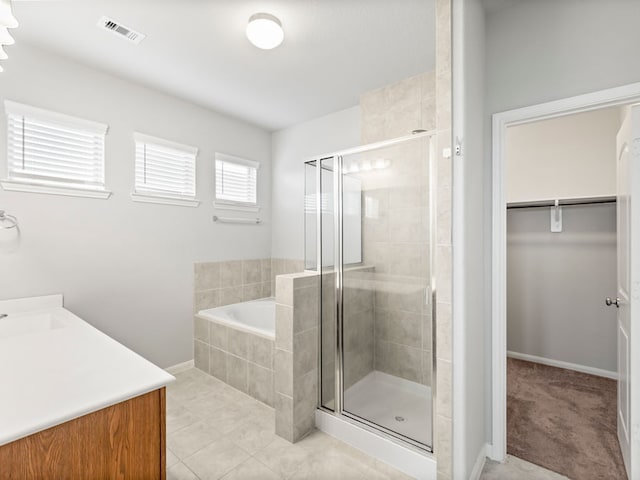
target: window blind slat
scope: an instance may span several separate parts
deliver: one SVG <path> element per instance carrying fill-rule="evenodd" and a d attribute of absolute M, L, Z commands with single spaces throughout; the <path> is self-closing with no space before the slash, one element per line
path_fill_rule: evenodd
<path fill-rule="evenodd" d="M 244 163 L 236 163 L 226 160 L 216 159 L 216 199 L 236 203 L 252 205 L 256 205 L 257 175 L 257 169 Z"/>
<path fill-rule="evenodd" d="M 136 141 L 135 170 L 135 188 L 137 192 L 151 193 L 169 195 L 178 195 L 184 197 L 195 197 L 195 166 L 196 154 L 189 151 L 184 151 L 145 141 L 139 138 Z"/>
<path fill-rule="evenodd" d="M 78 124 L 69 118 L 70 124 L 66 125 L 57 118 L 55 122 L 45 118 L 39 118 L 8 111 L 8 156 L 9 178 L 24 181 L 30 181 L 50 185 L 70 186 L 77 185 L 84 187 L 100 188 L 104 189 L 104 134 Z"/>
<path fill-rule="evenodd" d="M 9 126 L 17 130 L 23 130 L 31 136 L 38 137 L 38 136 L 56 138 L 73 142 L 84 143 L 90 143 L 99 140 L 103 136 L 94 134 L 84 134 L 80 132 L 76 134 L 67 130 L 63 130 L 55 128 L 48 128 L 30 123 L 25 119 L 24 124 L 21 119 L 17 119 L 17 120 L 9 122 Z"/>
<path fill-rule="evenodd" d="M 86 154 L 70 151 L 63 148 L 54 148 L 35 144 L 25 141 L 24 144 L 18 143 L 12 140 L 8 146 L 18 152 L 22 151 L 24 148 L 25 155 L 40 155 L 70 159 L 74 159 L 78 161 L 88 161 L 95 162 L 96 153 L 100 153 L 97 150 L 91 154 Z"/>
<path fill-rule="evenodd" d="M 66 180 L 66 183 L 87 183 L 99 185 L 101 182 L 87 180 L 85 175 L 78 175 L 71 173 L 56 171 L 49 171 L 38 169 L 39 170 L 31 169 L 18 169 L 15 173 L 23 174 L 25 178 L 36 179 L 40 178 L 45 179 L 53 179 Z"/>
<path fill-rule="evenodd" d="M 26 165 L 28 164 L 35 168 L 36 165 L 44 162 L 49 165 L 58 165 L 62 166 L 67 165 L 71 165 L 81 167 L 89 167 L 97 169 L 102 169 L 102 165 L 98 164 L 90 159 L 84 159 L 70 158 L 59 155 L 48 153 L 42 153 L 26 149 L 23 151 L 15 151 L 16 157 L 11 163 L 19 165 Z M 13 148 L 8 151 L 14 152 Z M 24 163 L 23 160 L 23 152 L 24 154 Z"/>
<path fill-rule="evenodd" d="M 181 171 L 192 170 L 194 166 L 192 162 L 171 162 L 164 160 L 160 160 L 155 157 L 146 155 L 146 161 L 144 160 L 144 156 L 141 156 L 139 164 L 142 165 L 152 166 L 156 166 L 159 168 L 164 168 L 168 170 Z"/>
<path fill-rule="evenodd" d="M 98 167 L 89 166 L 85 167 L 77 166 L 73 164 L 51 164 L 44 161 L 37 162 L 32 160 L 24 167 L 19 164 L 13 164 L 14 170 L 18 171 L 23 170 L 49 172 L 58 172 L 63 173 L 67 172 L 71 174 L 83 175 L 85 176 L 97 173 Z"/>
<path fill-rule="evenodd" d="M 37 137 L 30 136 L 24 139 L 25 144 L 36 145 L 42 148 L 61 149 L 72 152 L 84 154 L 93 155 L 101 148 L 102 144 L 90 144 L 82 145 L 69 142 L 62 142 L 51 138 Z M 22 146 L 22 139 L 18 142 L 17 136 L 12 136 L 13 142 L 17 145 Z"/>
<path fill-rule="evenodd" d="M 36 129 L 58 135 L 76 139 L 96 137 L 100 137 L 103 136 L 91 131 L 86 131 L 76 126 L 67 126 L 54 121 L 42 120 L 28 116 L 15 116 L 18 122 L 26 126 L 24 127 Z"/>

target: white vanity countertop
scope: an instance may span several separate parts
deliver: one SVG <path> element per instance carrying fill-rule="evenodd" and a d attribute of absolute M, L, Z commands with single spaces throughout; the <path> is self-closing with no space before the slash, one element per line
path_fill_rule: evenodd
<path fill-rule="evenodd" d="M 163 387 L 174 380 L 173 376 L 104 334 L 62 307 L 62 295 L 26 299 L 0 301 L 0 314 L 7 313 L 8 317 L 0 318 L 0 446 L 70 420 Z"/>

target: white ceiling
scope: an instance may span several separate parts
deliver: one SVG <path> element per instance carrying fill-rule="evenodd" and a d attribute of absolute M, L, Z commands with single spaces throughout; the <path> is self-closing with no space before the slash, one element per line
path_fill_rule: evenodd
<path fill-rule="evenodd" d="M 357 104 L 361 93 L 433 68 L 435 63 L 435 0 L 119 0 L 17 1 L 12 5 L 21 26 L 12 32 L 18 42 L 34 45 L 212 109 L 231 115 L 272 130 L 288 126 Z M 248 18 L 256 12 L 269 12 L 281 19 L 285 32 L 285 42 L 276 50 L 262 51 L 248 43 L 244 31 Z M 139 47 L 95 26 L 103 14 L 147 35 Z"/>

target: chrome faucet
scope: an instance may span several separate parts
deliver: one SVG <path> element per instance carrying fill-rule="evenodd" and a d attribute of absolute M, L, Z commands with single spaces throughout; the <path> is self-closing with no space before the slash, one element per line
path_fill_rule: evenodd
<path fill-rule="evenodd" d="M 1 314 L 0 315 L 0 319 L 2 319 L 8 317 L 8 314 L 3 313 Z"/>

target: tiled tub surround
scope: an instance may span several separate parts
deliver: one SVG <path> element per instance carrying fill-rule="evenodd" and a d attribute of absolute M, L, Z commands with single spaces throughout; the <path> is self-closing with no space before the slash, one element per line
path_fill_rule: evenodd
<path fill-rule="evenodd" d="M 315 413 L 318 397 L 318 337 L 319 277 L 314 271 L 296 274 L 280 275 L 276 278 L 276 337 L 274 363 L 275 379 L 275 422 L 276 434 L 291 442 L 297 442 L 313 430 L 315 423 Z"/>
<path fill-rule="evenodd" d="M 274 324 L 273 309 L 268 305 L 272 300 L 265 299 L 238 304 L 231 307 L 224 307 L 202 311 L 194 317 L 194 362 L 196 367 L 260 401 L 273 407 L 274 393 L 274 377 L 273 364 L 275 337 L 275 328 L 270 332 L 253 332 L 247 327 L 224 324 L 224 315 L 217 312 L 230 308 L 243 309 L 263 303 L 265 308 L 249 309 L 248 315 L 266 315 L 272 318 L 257 319 L 257 323 Z"/>
<path fill-rule="evenodd" d="M 196 313 L 204 310 L 271 297 L 275 291 L 275 276 L 284 273 L 290 273 L 303 270 L 303 261 L 296 260 L 263 258 L 265 259 L 236 260 L 217 262 L 203 262 L 194 264 L 194 342 L 194 362 L 196 367 L 246 393 L 268 405 L 273 406 L 274 398 L 274 381 L 273 360 L 274 342 L 273 338 L 252 334 L 201 318 Z"/>
<path fill-rule="evenodd" d="M 214 262 L 203 262 L 194 264 L 194 314 L 200 310 L 273 296 L 275 289 L 275 277 L 281 274 L 298 272 L 303 271 L 304 267 L 303 261 L 297 260 L 265 258 L 261 259 L 237 260 Z"/>

